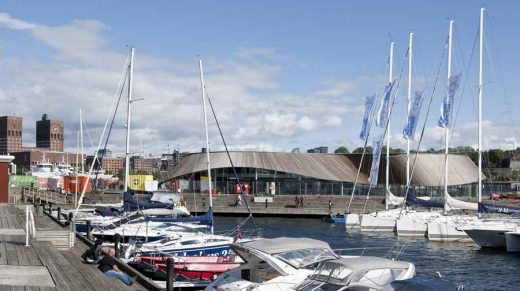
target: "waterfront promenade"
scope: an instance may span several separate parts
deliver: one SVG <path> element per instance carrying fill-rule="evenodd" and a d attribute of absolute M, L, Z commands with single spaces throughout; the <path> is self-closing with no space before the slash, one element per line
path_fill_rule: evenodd
<path fill-rule="evenodd" d="M 251 210 L 255 216 L 272 216 L 295 217 L 322 217 L 328 215 L 331 211 L 334 215 L 338 213 L 344 214 L 349 203 L 350 196 L 327 195 L 303 195 L 303 207 L 296 205 L 295 199 L 295 195 L 281 195 L 270 197 L 257 196 L 255 200 L 253 195 L 248 195 L 248 202 Z M 245 206 L 235 206 L 237 194 L 219 194 L 213 196 L 213 211 L 215 215 L 235 215 L 239 216 L 249 214 Z M 209 195 L 198 193 L 183 193 L 183 197 L 185 201 L 187 209 L 194 214 L 198 212 L 205 212 L 209 205 Z M 379 211 L 384 209 L 383 197 L 379 196 L 373 196 L 367 201 L 366 211 Z M 355 197 L 352 202 L 350 210 L 355 213 L 361 212 L 366 201 L 365 197 Z M 329 200 L 332 208 L 329 211 Z"/>
<path fill-rule="evenodd" d="M 27 291 L 68 290 L 147 290 L 138 283 L 128 286 L 116 279 L 108 278 L 97 269 L 97 265 L 85 264 L 79 256 L 87 249 L 87 245 L 80 240 L 75 240 L 73 245 L 65 250 L 59 239 L 53 238 L 49 235 L 41 236 L 37 234 L 44 232 L 50 233 L 54 232 L 59 236 L 65 229 L 45 215 L 35 215 L 36 237 L 30 239 L 29 246 L 25 246 L 25 212 L 13 205 L 0 204 L 0 290 L 23 290 Z"/>

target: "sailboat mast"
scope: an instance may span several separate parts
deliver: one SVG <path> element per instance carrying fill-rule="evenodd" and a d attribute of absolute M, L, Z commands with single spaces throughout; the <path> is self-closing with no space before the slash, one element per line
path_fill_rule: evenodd
<path fill-rule="evenodd" d="M 408 62 L 408 97 L 407 95 L 408 101 L 407 113 L 409 116 L 411 108 L 412 82 L 412 71 L 413 49 L 413 37 L 414 33 L 410 31 L 409 37 L 409 41 Z M 410 138 L 408 138 L 407 141 L 407 150 L 406 154 L 407 158 L 406 167 L 406 185 L 409 186 L 410 184 Z"/>
<path fill-rule="evenodd" d="M 78 182 L 79 161 L 79 148 L 80 138 L 80 134 L 81 133 L 77 132 L 77 138 L 76 157 L 75 172 L 76 180 L 75 178 L 76 184 L 77 185 L 78 185 L 77 180 Z M 74 207 L 78 206 L 77 205 L 78 200 L 77 199 L 78 190 L 78 186 L 75 187 L 74 200 Z M 95 158 L 93 162 L 94 164 L 95 162 Z"/>
<path fill-rule="evenodd" d="M 80 144 L 81 162 L 81 173 L 84 174 L 84 163 L 83 158 L 84 154 L 83 139 L 83 122 L 82 115 L 82 111 L 81 107 L 79 112 L 80 116 Z"/>
<path fill-rule="evenodd" d="M 482 202 L 482 178 L 481 174 L 482 168 L 482 110 L 483 83 L 483 49 L 484 27 L 484 16 L 485 8 L 482 7 L 480 11 L 480 16 L 479 39 L 479 81 L 478 89 L 479 87 L 478 102 L 478 167 L 479 171 L 478 180 L 478 203 Z"/>
<path fill-rule="evenodd" d="M 130 160 L 130 141 L 131 119 L 131 114 L 132 92 L 133 69 L 134 55 L 135 50 L 132 46 L 130 60 L 128 68 L 128 81 L 127 106 L 127 110 L 126 133 L 126 142 L 125 165 L 125 192 L 129 189 L 129 184 Z"/>
<path fill-rule="evenodd" d="M 449 124 L 447 124 L 445 128 L 445 155 L 446 155 L 445 159 L 444 180 L 444 209 L 446 209 L 446 204 L 448 197 L 448 175 L 449 145 Z M 452 39 L 453 25 L 454 21 L 450 19 L 449 23 L 448 46 L 448 54 L 447 77 L 448 88 L 449 86 L 449 80 L 451 76 L 452 49 Z M 450 102 L 449 101 L 449 90 L 446 90 L 446 103 Z"/>
<path fill-rule="evenodd" d="M 208 178 L 209 200 L 209 204 L 211 210 L 213 205 L 212 200 L 212 178 L 211 174 L 210 153 L 209 141 L 208 128 L 206 108 L 206 97 L 204 81 L 202 60 L 199 60 L 199 65 L 200 77 L 202 97 L 203 110 L 205 130 L 206 146 L 206 152 L 207 166 Z M 211 233 L 213 234 L 214 231 L 213 224 L 211 226 Z"/>
<path fill-rule="evenodd" d="M 386 155 L 385 184 L 385 209 L 388 210 L 388 206 L 389 186 L 389 166 L 390 144 L 390 120 L 388 120 L 387 125 L 387 144 Z M 393 78 L 393 62 L 394 44 L 393 40 L 390 44 L 389 70 L 389 83 L 391 83 Z"/>

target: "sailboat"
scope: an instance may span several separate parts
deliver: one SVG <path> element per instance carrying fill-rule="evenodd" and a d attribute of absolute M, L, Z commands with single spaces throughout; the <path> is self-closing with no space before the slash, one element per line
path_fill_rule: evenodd
<path fill-rule="evenodd" d="M 477 216 L 469 215 L 443 215 L 427 223 L 428 239 L 432 241 L 452 242 L 457 241 L 461 242 L 472 241 L 469 237 L 460 227 L 467 225 L 477 225 L 483 223 Z M 483 61 L 484 13 L 485 9 L 481 7 L 480 14 L 480 18 L 479 33 L 480 37 L 479 54 L 479 73 L 478 114 L 478 200 L 480 204 L 482 200 L 482 131 L 481 125 L 482 123 L 482 93 L 483 95 L 482 65 Z M 445 131 L 445 149 L 446 153 L 444 191 L 444 210 L 445 214 L 454 209 L 478 210 L 478 204 L 461 201 L 453 198 L 448 192 L 448 157 L 449 135 L 449 122 L 446 122 Z M 448 81 L 451 77 L 451 42 L 450 41 L 448 71 Z M 453 21 L 450 21 L 450 39 L 451 41 L 452 31 Z"/>
<path fill-rule="evenodd" d="M 391 232 L 395 231 L 395 221 L 399 212 L 398 209 L 389 210 L 389 206 L 396 206 L 402 203 L 403 199 L 392 194 L 390 190 L 389 181 L 389 161 L 390 139 L 390 115 L 387 114 L 386 130 L 387 140 L 386 157 L 385 180 L 385 211 L 375 212 L 359 215 L 359 223 L 361 231 L 366 232 Z M 390 45 L 389 70 L 389 74 L 388 76 L 390 85 L 394 84 L 393 81 L 393 64 L 394 44 L 393 40 Z M 390 86 L 385 93 L 387 94 L 391 94 L 392 87 Z M 375 172 L 370 175 L 377 175 L 377 173 Z M 349 218 L 347 214 L 347 225 Z M 373 159 L 378 158 L 373 155 Z M 389 97 L 388 95 L 383 97 L 385 98 Z"/>
<path fill-rule="evenodd" d="M 517 217 L 506 217 L 504 218 L 499 218 L 483 219 L 471 224 L 458 227 L 457 231 L 462 231 L 481 247 L 500 248 L 507 248 L 508 251 L 512 251 L 520 245 L 514 242 L 519 238 L 517 232 L 520 225 L 520 219 Z M 480 150 L 481 144 L 481 129 L 480 124 L 481 118 L 481 114 L 480 110 L 482 94 L 482 59 L 483 55 L 482 50 L 484 30 L 483 31 L 484 8 L 481 8 L 481 15 L 479 33 L 480 31 L 480 51 L 479 74 L 479 170 L 481 163 L 481 154 Z M 520 213 L 520 209 L 514 206 L 488 205 L 481 202 L 481 183 L 479 178 L 479 204 L 478 206 L 479 216 L 481 212 L 516 213 Z"/>

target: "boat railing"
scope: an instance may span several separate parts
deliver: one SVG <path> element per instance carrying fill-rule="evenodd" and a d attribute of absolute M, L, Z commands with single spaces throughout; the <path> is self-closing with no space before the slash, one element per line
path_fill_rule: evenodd
<path fill-rule="evenodd" d="M 230 230 L 214 232 L 215 235 L 220 235 L 228 237 L 234 237 L 244 239 L 255 239 L 263 237 L 263 229 L 261 228 L 245 229 L 234 228 Z"/>
<path fill-rule="evenodd" d="M 404 253 L 405 245 L 395 245 L 397 246 L 383 247 L 372 247 L 354 248 L 334 249 L 335 253 L 340 256 L 375 256 L 382 257 L 393 260 L 398 260 L 399 256 Z"/>

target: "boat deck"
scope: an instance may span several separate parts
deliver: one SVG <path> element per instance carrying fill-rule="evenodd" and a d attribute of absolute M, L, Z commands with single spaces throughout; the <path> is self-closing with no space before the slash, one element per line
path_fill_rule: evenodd
<path fill-rule="evenodd" d="M 25 215 L 22 210 L 12 205 L 1 204 L 0 209 L 0 290 L 24 290 L 28 291 L 45 290 L 147 290 L 136 282 L 131 286 L 127 286 L 118 280 L 107 277 L 97 269 L 97 265 L 85 264 L 80 256 L 87 249 L 87 245 L 76 239 L 73 247 L 63 250 L 59 250 L 48 237 L 38 240 L 38 232 L 54 230 L 60 232 L 64 229 L 46 216 L 35 216 L 36 239 L 30 239 L 30 246 L 25 246 Z"/>

